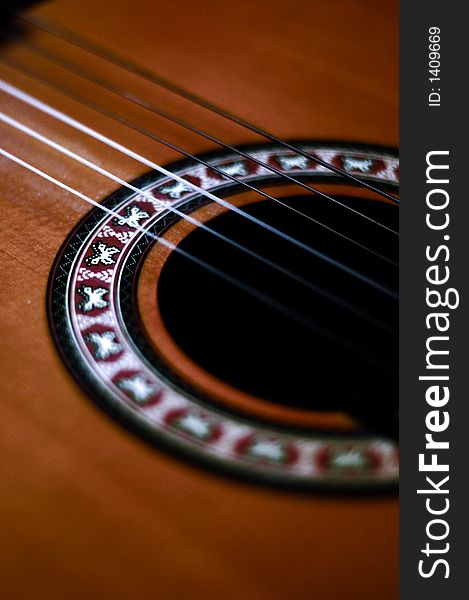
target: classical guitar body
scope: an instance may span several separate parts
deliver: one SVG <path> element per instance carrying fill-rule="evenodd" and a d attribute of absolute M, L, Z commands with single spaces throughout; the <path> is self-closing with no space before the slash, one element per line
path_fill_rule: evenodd
<path fill-rule="evenodd" d="M 395 256 L 396 204 L 398 176 L 397 2 L 368 0 L 196 2 L 56 0 L 36 4 L 6 26 L 1 51 L 2 108 L 1 159 L 2 326 L 0 591 L 3 599 L 218 598 L 229 599 L 392 599 L 398 594 L 397 444 L 394 424 L 395 372 L 386 368 L 393 359 Z M 302 155 L 210 109 L 215 106 L 304 150 Z M 53 181 L 59 181 L 108 208 L 106 214 Z M 300 182 L 340 201 L 334 209 Z M 208 134 L 204 136 L 163 116 L 164 112 Z M 162 80 L 190 93 L 186 97 L 160 84 Z M 285 201 L 271 212 L 266 195 Z M 359 185 L 361 180 L 385 192 L 387 198 Z M 218 285 L 218 270 L 236 280 Z M 316 163 L 310 156 L 334 165 L 334 172 Z M 269 248 L 268 261 L 249 272 Z M 256 233 L 259 223 L 269 222 L 270 230 Z M 175 181 L 154 165 L 178 175 Z M 322 297 L 311 310 L 313 293 Z M 113 180 L 89 164 L 116 176 Z M 279 230 L 288 236 L 275 243 Z M 211 104 L 203 107 L 192 95 Z"/>

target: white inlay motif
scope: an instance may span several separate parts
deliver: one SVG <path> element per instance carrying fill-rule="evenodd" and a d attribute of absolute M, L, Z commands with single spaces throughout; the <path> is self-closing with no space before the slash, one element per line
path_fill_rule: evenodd
<path fill-rule="evenodd" d="M 333 456 L 332 462 L 333 466 L 340 468 L 360 468 L 364 466 L 364 458 L 362 452 L 358 449 L 351 449 L 347 451 L 342 453 L 338 453 Z"/>
<path fill-rule="evenodd" d="M 208 436 L 210 432 L 210 425 L 206 421 L 199 417 L 193 414 L 188 413 L 179 419 L 178 424 L 181 428 L 185 430 L 199 438 L 204 438 Z"/>
<path fill-rule="evenodd" d="M 136 232 L 132 231 L 117 231 L 112 228 L 108 226 L 104 226 L 102 230 L 98 233 L 97 237 L 102 238 L 114 237 L 119 240 L 119 242 L 125 245 L 135 236 Z"/>
<path fill-rule="evenodd" d="M 118 353 L 122 350 L 122 346 L 115 341 L 116 334 L 111 331 L 99 333 L 94 332 L 87 335 L 86 338 L 94 347 L 94 356 L 100 360 L 104 360 Z"/>
<path fill-rule="evenodd" d="M 270 441 L 266 440 L 261 440 L 255 442 L 249 449 L 249 453 L 254 456 L 260 458 L 264 458 L 275 461 L 281 461 L 284 457 L 284 452 L 282 446 L 277 442 Z"/>
<path fill-rule="evenodd" d="M 110 283 L 112 278 L 113 270 L 111 269 L 107 269 L 98 272 L 94 272 L 86 268 L 80 267 L 79 269 L 79 273 L 77 277 L 77 281 L 86 281 L 90 279 L 97 279 L 105 283 Z"/>
<path fill-rule="evenodd" d="M 146 402 L 161 389 L 159 385 L 150 383 L 141 375 L 137 374 L 137 375 L 130 377 L 120 379 L 117 383 L 119 388 L 129 393 L 129 394 L 137 403 L 144 403 Z"/>
<path fill-rule="evenodd" d="M 113 222 L 114 224 L 122 226 L 127 225 L 128 227 L 135 228 L 139 227 L 140 221 L 143 219 L 149 218 L 149 213 L 139 208 L 139 206 L 134 204 L 130 206 L 125 209 L 126 216 L 119 219 L 115 218 Z"/>
<path fill-rule="evenodd" d="M 92 243 L 93 256 L 87 257 L 85 261 L 87 265 L 97 265 L 99 264 L 110 265 L 115 263 L 115 260 L 111 257 L 120 251 L 117 247 L 108 245 L 102 242 L 102 243 Z"/>
<path fill-rule="evenodd" d="M 169 195 L 171 198 L 178 199 L 181 197 L 183 193 L 193 191 L 193 188 L 187 184 L 180 182 L 176 182 L 176 183 L 158 190 L 160 194 Z"/>
<path fill-rule="evenodd" d="M 348 171 L 354 170 L 358 170 L 364 173 L 368 173 L 373 165 L 373 161 L 369 159 L 360 158 L 354 157 L 343 157 L 343 163 L 344 169 Z"/>
<path fill-rule="evenodd" d="M 245 164 L 241 162 L 235 162 L 237 163 L 232 163 L 224 165 L 221 165 L 217 168 L 224 173 L 231 176 L 244 176 L 248 174 L 247 169 Z"/>
<path fill-rule="evenodd" d="M 108 294 L 108 290 L 100 287 L 96 288 L 89 286 L 83 285 L 77 290 L 79 294 L 83 296 L 84 300 L 79 303 L 79 308 L 84 311 L 88 312 L 94 309 L 102 309 L 108 307 L 108 302 L 104 298 L 105 295 Z"/>
<path fill-rule="evenodd" d="M 283 170 L 289 170 L 293 168 L 297 168 L 301 170 L 307 169 L 308 165 L 308 160 L 305 156 L 299 155 L 295 155 L 291 156 L 279 156 L 278 160 Z"/>

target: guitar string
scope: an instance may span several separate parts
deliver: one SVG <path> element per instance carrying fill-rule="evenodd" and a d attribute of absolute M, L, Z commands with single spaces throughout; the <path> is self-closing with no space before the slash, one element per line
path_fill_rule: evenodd
<path fill-rule="evenodd" d="M 176 245 L 162 237 L 137 224 L 134 228 L 140 232 L 160 243 L 171 250 L 179 253 L 186 258 L 233 285 L 296 321 L 302 325 L 323 336 L 328 338 L 340 346 L 359 355 L 373 364 L 389 370 L 389 365 L 375 357 L 366 350 L 333 332 L 319 324 L 298 313 L 272 297 L 258 290 L 201 259 L 185 251 Z M 0 147 L 0 155 L 10 160 L 74 195 L 107 214 L 120 220 L 124 217 L 117 212 L 103 205 L 68 185 L 46 173 L 15 155 Z"/>
<path fill-rule="evenodd" d="M 29 69 L 10 59 L 0 59 L 1 62 L 17 70 L 26 74 L 31 78 L 64 95 L 134 130 L 164 146 L 168 147 L 185 156 L 192 159 L 213 171 L 283 206 L 304 217 L 362 249 L 397 267 L 397 263 L 389 258 L 338 231 L 322 222 L 299 211 L 251 184 L 239 179 L 195 155 L 158 136 L 147 129 L 139 126 L 114 112 L 104 108 L 100 105 L 81 96 L 65 86 L 53 83 L 43 75 L 39 76 Z M 354 212 L 372 222 L 379 223 L 357 211 L 350 209 Z M 386 226 L 380 225 L 393 233 L 398 233 Z M 235 147 L 227 146 L 239 154 Z M 249 155 L 244 155 L 249 159 L 254 158 Z M 259 164 L 263 165 L 262 161 L 255 160 Z M 336 199 L 330 198 L 334 203 Z M 328 200 L 329 197 L 323 194 Z"/>
<path fill-rule="evenodd" d="M 262 130 L 259 130 L 260 135 L 263 135 L 269 139 L 271 139 L 295 151 L 299 154 L 305 156 L 305 152 L 300 149 L 295 149 L 292 145 L 287 142 L 284 143 L 282 140 L 276 140 L 274 136 L 270 136 L 267 132 L 262 132 Z M 381 193 L 381 190 L 370 185 L 365 182 L 363 182 L 357 178 L 350 177 L 350 179 L 356 179 L 356 183 L 363 185 L 371 190 L 375 191 L 383 196 L 398 202 L 398 199 L 394 197 L 389 194 Z M 244 124 L 242 120 L 237 118 L 233 116 L 231 120 L 249 128 L 253 131 L 256 131 L 255 125 L 250 127 L 248 123 Z M 229 113 L 224 114 L 224 112 L 220 110 L 219 114 L 222 116 L 225 116 L 225 118 L 231 118 Z M 205 106 L 210 110 L 217 112 L 215 104 L 211 106 L 214 108 L 210 108 L 210 106 Z M 306 157 L 314 159 L 311 155 Z M 340 173 L 340 168 L 335 171 Z M 103 208 L 100 204 L 99 207 L 101 209 Z M 209 101 L 206 105 L 210 105 Z"/>
<path fill-rule="evenodd" d="M 187 180 L 169 171 L 163 167 L 116 142 L 43 102 L 24 92 L 18 88 L 0 79 L 0 90 L 42 112 L 103 143 L 145 165 L 189 187 L 193 190 L 205 196 L 211 200 L 243 216 L 249 220 L 277 236 L 333 266 L 394 299 L 398 298 L 397 294 L 392 290 L 339 261 L 307 245 L 220 198 Z"/>
<path fill-rule="evenodd" d="M 376 319 L 369 314 L 352 305 L 336 295 L 309 281 L 265 257 L 210 228 L 202 222 L 183 212 L 165 202 L 161 201 L 160 206 L 177 215 L 192 224 L 197 226 L 236 248 L 269 266 L 318 294 L 335 303 L 366 321 L 370 322 L 388 333 L 393 333 L 389 326 L 380 320 Z M 20 122 L 0 111 L 0 121 L 33 138 L 104 176 L 148 199 L 151 203 L 155 205 L 155 197 L 150 193 L 131 184 L 119 177 L 102 168 L 67 148 L 49 139 Z"/>
<path fill-rule="evenodd" d="M 279 144 L 313 161 L 360 186 L 364 187 L 385 198 L 399 204 L 399 199 L 384 191 L 323 160 L 255 125 L 229 111 L 223 109 L 206 99 L 177 85 L 173 82 L 101 46 L 88 40 L 81 36 L 63 27 L 29 16 L 21 15 L 15 12 L 15 16 L 22 22 L 31 27 L 36 28 L 109 62 L 146 80 L 205 109 L 237 124 L 271 141 Z"/>
<path fill-rule="evenodd" d="M 328 201 L 332 202 L 345 209 L 396 235 L 398 232 L 361 212 L 299 179 L 288 174 L 244 151 L 229 144 L 199 128 L 198 128 L 168 112 L 160 109 L 153 103 L 147 101 L 93 74 L 51 51 L 22 40 L 15 40 L 16 44 L 39 56 L 43 59 L 101 87 L 125 100 L 149 111 L 156 115 L 222 147 L 236 153 L 266 169 L 280 177 L 301 187 Z M 315 220 L 307 215 L 282 203 L 277 199 L 270 196 L 269 198 L 298 213 L 309 220 Z M 167 145 L 165 141 L 158 137 L 157 142 Z M 260 190 L 255 190 L 260 194 Z"/>

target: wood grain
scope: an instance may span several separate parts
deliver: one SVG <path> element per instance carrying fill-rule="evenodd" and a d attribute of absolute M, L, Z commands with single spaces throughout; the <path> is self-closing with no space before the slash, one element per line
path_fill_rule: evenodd
<path fill-rule="evenodd" d="M 2 599 L 244 598 L 249 599 L 384 599 L 397 597 L 397 497 L 342 497 L 296 494 L 251 486 L 208 473 L 152 449 L 110 420 L 82 393 L 65 370 L 50 339 L 45 313 L 45 294 L 49 271 L 60 244 L 88 207 L 3 159 L 0 189 L 2 239 L 0 459 L 0 587 Z M 331 2 L 270 0 L 228 2 L 176 0 L 169 2 L 62 0 L 43 4 L 34 11 L 117 51 L 285 138 L 339 139 L 397 145 L 397 1 L 335 0 Z M 3 65 L 0 76 L 162 164 L 180 157 Z M 142 173 L 141 166 L 2 95 L 2 110 L 128 180 Z M 2 125 L 2 146 L 99 200 L 114 190 L 114 184 Z M 251 143 L 259 138 L 82 53 L 67 49 L 68 55 L 204 127 L 230 143 Z M 58 69 L 49 67 L 47 75 L 109 105 L 194 153 L 214 148 L 210 143 L 129 106 Z M 22 49 L 9 46 L 1 53 L 40 70 L 45 65 Z M 40 34 L 35 39 L 59 49 L 67 48 Z"/>

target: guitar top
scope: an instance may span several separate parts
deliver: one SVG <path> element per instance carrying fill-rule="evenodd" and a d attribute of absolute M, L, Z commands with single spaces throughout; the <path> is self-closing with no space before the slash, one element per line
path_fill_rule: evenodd
<path fill-rule="evenodd" d="M 396 248 L 391 233 L 397 226 L 398 159 L 398 6 L 396 2 L 346 1 L 188 2 L 58 0 L 35 4 L 5 26 L 0 54 L 1 104 L 2 339 L 0 592 L 5 599 L 253 598 L 388 599 L 398 595 L 398 518 L 394 367 Z M 310 186 L 352 208 L 323 208 Z M 286 203 L 272 211 L 266 195 Z M 218 284 L 216 269 L 234 280 Z M 257 255 L 269 257 L 251 273 Z M 104 204 L 108 213 L 89 205 L 88 200 Z M 270 229 L 256 234 L 259 221 Z M 313 262 L 304 264 L 305 246 Z M 205 230 L 212 222 L 216 240 Z M 227 235 L 238 247 L 223 245 Z"/>

